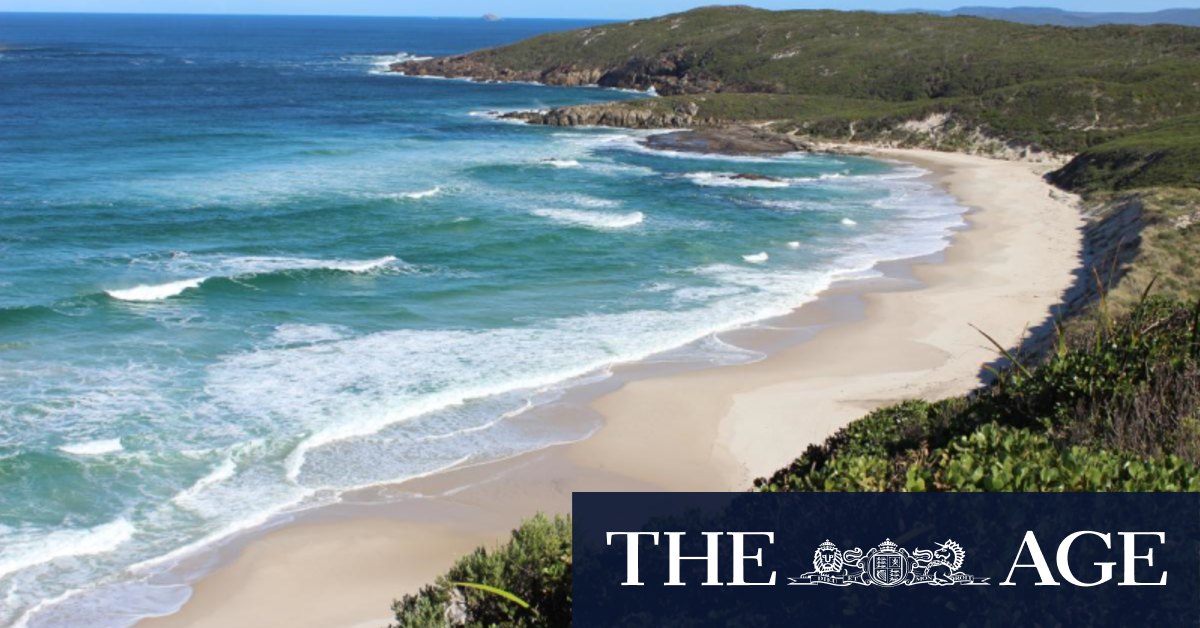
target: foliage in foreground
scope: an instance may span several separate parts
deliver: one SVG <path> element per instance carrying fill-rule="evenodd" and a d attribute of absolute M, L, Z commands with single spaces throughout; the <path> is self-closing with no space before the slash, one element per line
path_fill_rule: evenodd
<path fill-rule="evenodd" d="M 1112 321 L 1101 313 L 1088 327 L 1062 336 L 1054 352 L 1042 364 L 1014 366 L 998 374 L 996 382 L 972 395 L 935 402 L 911 401 L 880 409 L 848 425 L 821 445 L 814 445 L 788 467 L 755 484 L 764 491 L 1198 491 L 1200 485 L 1200 306 L 1152 297 L 1133 307 L 1130 313 Z"/>
<path fill-rule="evenodd" d="M 571 528 L 569 516 L 549 518 L 539 514 L 514 530 L 509 541 L 491 551 L 481 548 L 458 560 L 450 570 L 433 584 L 395 602 L 392 607 L 396 618 L 393 628 L 412 628 L 436 626 L 463 626 L 474 627 L 497 626 L 529 627 L 538 626 L 569 626 L 571 621 Z M 453 583 L 471 583 L 500 589 L 528 602 L 531 607 L 525 608 L 502 595 L 471 586 L 457 586 Z"/>

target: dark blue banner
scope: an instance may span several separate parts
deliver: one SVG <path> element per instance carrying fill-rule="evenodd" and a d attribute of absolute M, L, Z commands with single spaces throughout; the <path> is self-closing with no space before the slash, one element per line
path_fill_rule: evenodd
<path fill-rule="evenodd" d="M 1200 494 L 1102 493 L 1037 494 L 759 493 L 575 493 L 573 503 L 574 626 L 1061 626 L 1200 626 Z"/>

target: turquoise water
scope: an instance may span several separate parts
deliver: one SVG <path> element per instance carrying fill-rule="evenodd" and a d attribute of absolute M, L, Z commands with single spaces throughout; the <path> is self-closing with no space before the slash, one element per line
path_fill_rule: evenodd
<path fill-rule="evenodd" d="M 570 382 L 604 377 L 607 366 L 689 344 L 694 358 L 722 363 L 753 358 L 712 338 L 711 333 L 787 312 L 839 277 L 863 275 L 878 261 L 936 252 L 961 220 L 962 208 L 930 186 L 913 167 L 842 156 L 726 158 L 651 152 L 628 130 L 540 128 L 496 120 L 490 112 L 636 97 L 625 92 L 409 78 L 381 72 L 392 59 L 462 52 L 582 23 L 527 20 L 488 23 L 474 20 L 0 15 L 0 463 L 0 624 L 116 626 L 181 603 L 187 591 L 155 579 L 177 559 L 282 511 L 330 502 L 341 492 L 585 437 L 594 424 L 522 420 L 520 410 L 555 399 Z M 768 182 L 736 179 L 738 173 L 770 174 Z"/>

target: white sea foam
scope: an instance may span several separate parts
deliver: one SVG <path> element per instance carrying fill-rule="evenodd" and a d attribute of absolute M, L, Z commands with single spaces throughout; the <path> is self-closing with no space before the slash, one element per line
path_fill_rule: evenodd
<path fill-rule="evenodd" d="M 7 535 L 0 540 L 5 552 L 0 553 L 0 578 L 11 573 L 61 558 L 99 554 L 112 551 L 131 538 L 135 530 L 133 525 L 126 519 L 120 518 L 108 523 L 86 529 L 62 529 L 35 536 L 11 538 Z"/>
<path fill-rule="evenodd" d="M 180 294 L 187 290 L 197 288 L 210 277 L 199 277 L 189 279 L 173 281 L 159 284 L 145 284 L 126 289 L 106 290 L 105 292 L 112 298 L 124 301 L 154 301 L 166 299 Z"/>
<path fill-rule="evenodd" d="M 246 256 L 198 258 L 176 253 L 166 263 L 168 269 L 179 273 L 188 272 L 205 272 L 205 276 L 154 284 L 146 284 L 126 289 L 117 289 L 104 291 L 112 298 L 124 301 L 158 301 L 177 296 L 188 290 L 198 288 L 204 283 L 216 277 L 236 278 L 267 273 L 310 270 L 327 270 L 363 274 L 403 264 L 396 257 L 391 255 L 367 260 L 321 259 L 263 256 Z"/>
<path fill-rule="evenodd" d="M 786 246 L 790 249 L 798 249 L 801 247 L 801 243 L 798 241 L 789 241 Z"/>
<path fill-rule="evenodd" d="M 502 437 L 486 431 L 454 447 L 406 446 L 406 442 L 382 435 L 381 430 L 402 430 L 436 411 L 455 414 L 483 400 L 517 394 L 512 404 L 520 406 L 520 390 L 535 390 L 603 368 L 615 361 L 637 359 L 683 344 L 740 321 L 729 316 L 754 317 L 762 312 L 750 305 L 756 296 L 749 287 L 730 291 L 731 297 L 700 311 L 676 312 L 642 310 L 610 315 L 587 315 L 550 321 L 533 328 L 505 328 L 486 330 L 402 330 L 377 333 L 327 345 L 250 352 L 230 358 L 211 371 L 208 388 L 225 409 L 256 420 L 291 425 L 312 432 L 287 458 L 287 478 L 313 490 L 390 481 L 413 473 L 412 469 L 453 463 L 461 452 L 475 455 L 530 447 L 519 432 Z M 808 287 L 787 275 L 781 280 L 799 293 L 783 291 L 766 299 L 769 312 L 774 313 L 782 300 L 803 299 Z M 766 285 L 780 279 L 767 276 L 758 279 Z M 430 391 L 430 382 L 437 382 L 440 390 Z M 408 366 L 397 370 L 400 361 Z"/>
<path fill-rule="evenodd" d="M 824 285 L 822 272 L 769 272 L 720 268 L 695 271 L 718 284 L 722 294 L 701 310 L 675 311 L 640 310 L 617 314 L 587 315 L 549 321 L 530 328 L 515 327 L 484 330 L 402 330 L 382 332 L 328 344 L 253 351 L 228 358 L 210 370 L 207 388 L 224 411 L 252 420 L 312 434 L 287 457 L 288 478 L 315 490 L 327 487 L 376 483 L 411 474 L 413 465 L 435 466 L 457 461 L 459 451 L 476 454 L 502 447 L 527 447 L 517 433 L 502 438 L 487 431 L 455 448 L 403 447 L 405 442 L 382 436 L 381 430 L 392 429 L 406 433 L 411 422 L 466 411 L 469 405 L 516 393 L 515 406 L 524 398 L 518 391 L 536 389 L 604 368 L 615 361 L 638 359 L 761 317 L 784 313 Z"/>
<path fill-rule="evenodd" d="M 63 445 L 59 447 L 60 451 L 74 455 L 86 456 L 99 455 L 123 451 L 123 447 L 119 439 L 103 439 Z"/>
<path fill-rule="evenodd" d="M 913 165 L 904 164 L 882 173 L 851 175 L 848 171 L 837 173 L 826 173 L 819 175 L 817 179 L 839 185 L 879 182 L 900 181 L 915 179 L 928 175 L 929 171 Z"/>
<path fill-rule="evenodd" d="M 442 190 L 440 186 L 436 186 L 429 189 L 419 191 L 402 193 L 398 194 L 400 198 L 416 200 L 419 199 L 428 198 L 439 194 Z"/>
<path fill-rule="evenodd" d="M 845 217 L 840 220 L 840 224 L 847 226 L 855 226 L 858 224 L 855 220 Z"/>
<path fill-rule="evenodd" d="M 536 216 L 547 218 L 560 223 L 583 226 L 595 229 L 621 229 L 638 225 L 644 221 L 644 214 L 639 211 L 627 213 L 618 213 L 569 209 L 534 209 L 530 213 Z"/>
<path fill-rule="evenodd" d="M 502 117 L 506 114 L 515 113 L 536 113 L 543 114 L 548 112 L 548 109 L 507 109 L 505 110 L 477 110 L 469 111 L 467 115 L 473 117 L 482 117 L 504 122 L 515 122 L 519 124 L 524 124 L 524 120 L 505 118 Z"/>
<path fill-rule="evenodd" d="M 214 260 L 214 266 L 225 270 L 227 275 L 235 276 L 279 272 L 306 270 L 328 270 L 355 273 L 365 273 L 386 268 L 398 262 L 398 257 L 390 255 L 377 258 L 361 260 L 300 258 L 263 256 L 241 256 Z"/>
<path fill-rule="evenodd" d="M 350 57 L 350 61 L 370 63 L 371 69 L 368 71 L 372 74 L 386 75 L 395 73 L 391 71 L 390 66 L 395 63 L 400 63 L 408 61 L 416 61 L 427 60 L 431 58 L 427 56 L 418 56 L 403 52 L 392 54 L 370 55 L 361 55 Z"/>
<path fill-rule="evenodd" d="M 745 292 L 745 288 L 741 286 L 729 285 L 721 285 L 717 286 L 693 287 L 680 288 L 674 291 L 672 297 L 677 304 L 698 303 L 706 303 L 718 298 L 737 296 Z"/>
<path fill-rule="evenodd" d="M 237 466 L 232 457 L 227 457 L 208 474 L 201 478 L 194 484 L 171 499 L 173 503 L 182 507 L 190 508 L 197 502 L 197 498 L 212 486 L 232 478 L 236 472 Z"/>
<path fill-rule="evenodd" d="M 675 285 L 668 282 L 651 282 L 651 283 L 641 288 L 642 291 L 650 293 L 656 293 L 669 291 L 675 289 Z"/>
<path fill-rule="evenodd" d="M 581 165 L 579 161 L 574 159 L 566 159 L 548 158 L 540 161 L 539 163 L 561 169 L 568 168 L 577 168 Z"/>
<path fill-rule="evenodd" d="M 612 208 L 620 206 L 621 202 L 617 200 L 601 198 L 586 195 L 577 193 L 570 193 L 568 194 L 553 194 L 545 195 L 545 200 L 549 202 L 560 203 L 564 203 L 586 208 Z"/>
<path fill-rule="evenodd" d="M 325 270 L 358 273 L 363 273 L 383 269 L 402 263 L 396 256 L 388 255 L 381 257 L 361 260 L 347 259 L 325 259 L 279 256 L 226 256 L 173 258 L 171 266 L 181 269 L 198 268 L 211 271 L 213 276 L 237 277 L 268 273 L 311 270 Z"/>
<path fill-rule="evenodd" d="M 791 200 L 757 199 L 752 200 L 757 205 L 763 207 L 791 212 L 802 212 L 815 211 L 824 212 L 829 210 L 829 204 L 816 200 Z"/>
<path fill-rule="evenodd" d="M 619 133 L 589 134 L 563 132 L 561 137 L 571 137 L 572 141 L 593 150 L 598 149 L 612 149 L 669 158 L 748 163 L 782 163 L 813 160 L 813 154 L 799 151 L 770 156 L 738 155 L 730 155 L 718 153 L 703 153 L 652 148 L 641 143 L 646 137 L 663 133 L 665 130 L 649 130 L 643 131 L 627 130 Z M 839 163 L 825 156 L 820 156 L 819 159 L 828 160 L 828 163 Z"/>
<path fill-rule="evenodd" d="M 409 75 L 403 72 L 389 72 L 388 74 L 400 76 L 405 76 L 409 78 L 442 81 L 452 81 L 472 83 L 486 83 L 489 81 L 479 81 L 471 77 L 455 77 L 436 75 Z"/>
<path fill-rule="evenodd" d="M 277 345 L 306 344 L 313 344 L 344 339 L 348 334 L 348 330 L 344 327 L 333 325 L 313 325 L 288 323 L 277 326 L 270 340 L 270 344 Z"/>
<path fill-rule="evenodd" d="M 275 484 L 260 484 L 256 486 L 245 482 L 232 482 L 239 478 L 235 472 L 232 476 L 209 484 L 203 494 L 198 492 L 188 499 L 186 508 L 195 513 L 218 520 L 230 521 L 226 525 L 192 542 L 165 553 L 131 565 L 127 569 L 134 574 L 147 574 L 164 565 L 169 565 L 200 550 L 244 531 L 266 525 L 274 516 L 296 506 L 314 494 L 314 490 L 295 486 L 281 487 Z"/>
<path fill-rule="evenodd" d="M 770 258 L 767 252 L 760 252 L 753 254 L 743 255 L 742 259 L 747 262 L 757 264 L 765 263 Z"/>
<path fill-rule="evenodd" d="M 697 185 L 712 187 L 766 188 L 788 188 L 790 184 L 787 180 L 777 179 L 764 179 L 739 177 L 736 173 L 712 172 L 697 172 L 683 175 Z"/>

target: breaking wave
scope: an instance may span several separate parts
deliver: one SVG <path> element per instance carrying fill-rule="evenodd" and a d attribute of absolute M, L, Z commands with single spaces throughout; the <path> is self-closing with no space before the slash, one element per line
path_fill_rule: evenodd
<path fill-rule="evenodd" d="M 790 186 L 789 180 L 733 173 L 715 172 L 697 172 L 685 174 L 685 178 L 698 185 L 709 187 L 769 188 L 786 188 Z"/>
<path fill-rule="evenodd" d="M 631 227 L 640 224 L 644 221 L 644 214 L 639 211 L 627 213 L 617 213 L 571 209 L 536 209 L 529 212 L 533 215 L 550 219 L 556 222 L 586 227 L 594 229 L 621 229 Z"/>
<path fill-rule="evenodd" d="M 301 258 L 257 256 L 235 257 L 214 261 L 194 259 L 182 255 L 175 258 L 176 265 L 184 267 L 198 267 L 216 271 L 209 275 L 154 284 L 143 284 L 130 288 L 104 290 L 105 294 L 116 300 L 140 302 L 163 300 L 181 295 L 186 291 L 196 289 L 206 282 L 218 277 L 233 279 L 275 273 L 321 270 L 362 274 L 386 268 L 400 261 L 394 255 L 365 260 L 326 260 Z"/>

